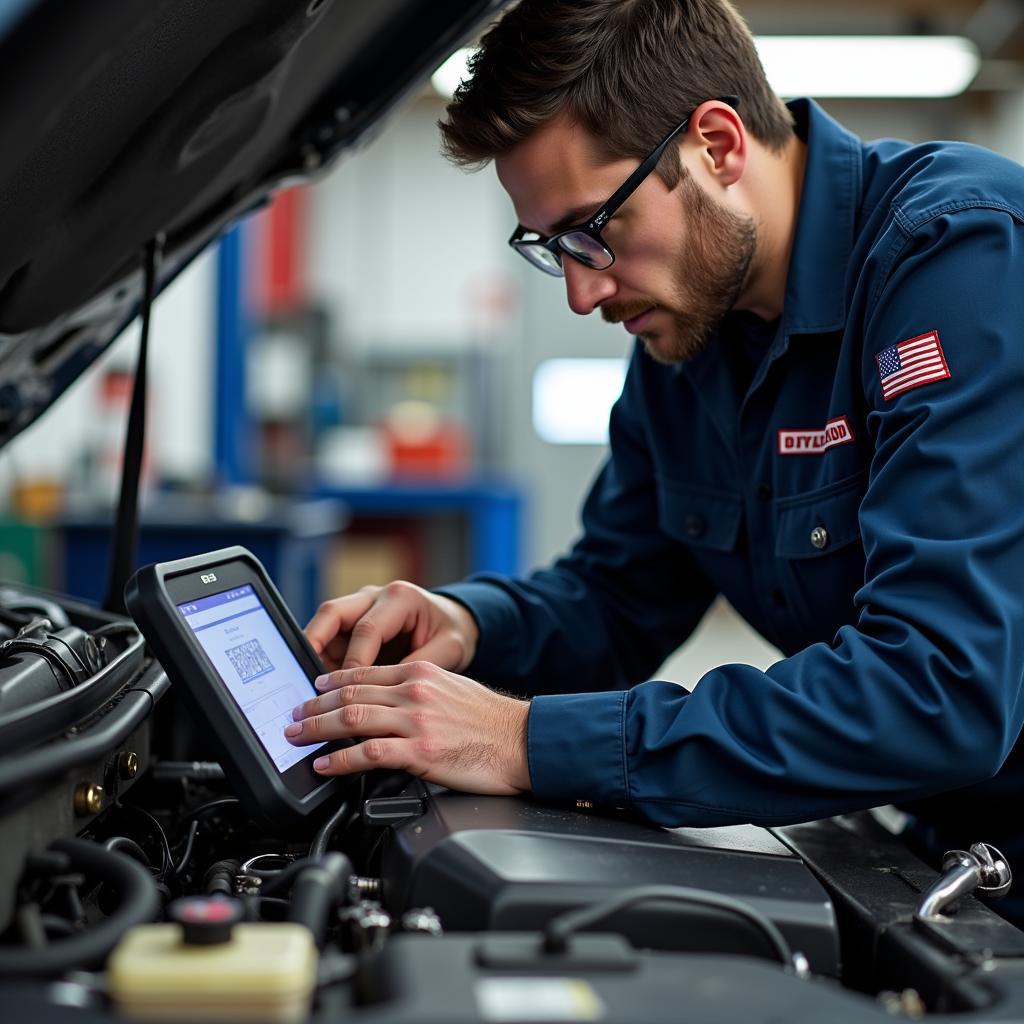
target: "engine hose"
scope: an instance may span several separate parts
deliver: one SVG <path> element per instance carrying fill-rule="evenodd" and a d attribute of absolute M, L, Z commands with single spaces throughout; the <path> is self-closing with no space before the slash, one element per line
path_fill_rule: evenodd
<path fill-rule="evenodd" d="M 49 849 L 67 855 L 71 868 L 112 886 L 120 897 L 120 905 L 115 913 L 94 925 L 86 932 L 60 939 L 41 948 L 23 949 L 0 949 L 0 978 L 24 978 L 53 976 L 72 969 L 90 969 L 99 968 L 127 929 L 152 920 L 160 909 L 156 887 L 149 873 L 133 859 L 120 853 L 106 850 L 98 844 L 80 839 L 68 838 L 54 841 Z"/>
<path fill-rule="evenodd" d="M 147 868 L 152 866 L 151 861 L 139 844 L 125 836 L 118 835 L 110 838 L 101 844 L 106 851 L 122 852 Z"/>
<path fill-rule="evenodd" d="M 337 809 L 324 823 L 318 831 L 309 850 L 309 858 L 322 857 L 326 852 L 334 833 L 341 824 L 349 815 L 349 804 L 348 800 L 343 800 Z"/>
<path fill-rule="evenodd" d="M 227 859 L 216 862 L 208 869 L 203 881 L 203 890 L 205 894 L 211 895 L 233 896 L 235 891 L 235 880 L 240 868 L 240 861 Z"/>
<path fill-rule="evenodd" d="M 318 947 L 322 949 L 326 936 L 327 924 L 334 906 L 346 896 L 348 881 L 353 871 L 351 861 L 344 854 L 332 852 L 317 860 L 305 862 L 302 869 L 298 873 L 291 890 L 291 909 L 288 916 L 289 921 L 302 924 L 309 928 Z"/>

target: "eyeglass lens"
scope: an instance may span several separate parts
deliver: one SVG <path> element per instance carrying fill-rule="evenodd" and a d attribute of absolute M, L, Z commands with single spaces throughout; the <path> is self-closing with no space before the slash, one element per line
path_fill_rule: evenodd
<path fill-rule="evenodd" d="M 562 276 L 561 262 L 558 254 L 549 250 L 541 244 L 527 244 L 516 246 L 517 250 L 535 266 L 544 271 L 555 276 Z"/>
<path fill-rule="evenodd" d="M 563 250 L 594 269 L 605 269 L 612 264 L 613 258 L 608 249 L 599 241 L 585 232 L 570 232 L 560 237 L 559 242 Z"/>
<path fill-rule="evenodd" d="M 554 276 L 563 276 L 561 253 L 565 252 L 586 265 L 595 269 L 606 269 L 612 265 L 614 258 L 609 250 L 601 243 L 583 231 L 567 233 L 558 237 L 557 244 L 560 251 L 553 251 L 542 243 L 516 245 L 517 250 L 538 268 Z"/>

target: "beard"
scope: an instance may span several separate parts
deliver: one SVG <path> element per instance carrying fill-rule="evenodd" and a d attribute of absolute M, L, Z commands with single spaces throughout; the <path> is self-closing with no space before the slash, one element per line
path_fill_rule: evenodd
<path fill-rule="evenodd" d="M 639 336 L 648 354 L 662 364 L 673 364 L 692 360 L 706 350 L 720 321 L 732 308 L 746 284 L 757 245 L 757 229 L 753 218 L 742 216 L 713 201 L 683 167 L 679 187 L 689 230 L 675 260 L 674 289 L 671 306 L 646 298 L 600 306 L 603 318 L 610 323 L 619 323 L 657 306 L 671 315 L 671 327 L 644 331 Z"/>

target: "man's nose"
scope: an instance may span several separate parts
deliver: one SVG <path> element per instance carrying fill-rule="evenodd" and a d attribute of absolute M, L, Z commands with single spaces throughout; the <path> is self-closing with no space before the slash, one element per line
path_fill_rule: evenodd
<path fill-rule="evenodd" d="M 615 294 L 617 287 L 614 277 L 608 270 L 599 271 L 582 264 L 578 261 L 564 255 L 562 262 L 568 302 L 571 309 L 579 315 L 587 315 L 603 302 Z"/>

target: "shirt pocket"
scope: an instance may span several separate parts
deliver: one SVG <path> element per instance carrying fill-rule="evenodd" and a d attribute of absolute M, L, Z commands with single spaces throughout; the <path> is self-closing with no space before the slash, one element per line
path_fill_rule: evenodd
<path fill-rule="evenodd" d="M 738 495 L 661 478 L 658 487 L 658 505 L 659 525 L 663 532 L 695 549 L 710 552 L 730 553 L 735 550 L 743 516 L 742 503 Z"/>
<path fill-rule="evenodd" d="M 793 609 L 803 621 L 810 639 L 829 641 L 838 628 L 855 620 L 853 596 L 863 583 L 864 559 L 859 520 L 859 512 L 866 485 L 866 473 L 861 473 L 812 491 L 780 499 L 776 507 L 776 563 L 783 580 L 783 588 Z"/>
<path fill-rule="evenodd" d="M 779 500 L 777 507 L 776 556 L 785 559 L 808 559 L 826 557 L 831 553 L 860 539 L 859 510 L 864 494 L 865 474 L 858 474 L 814 491 Z"/>

